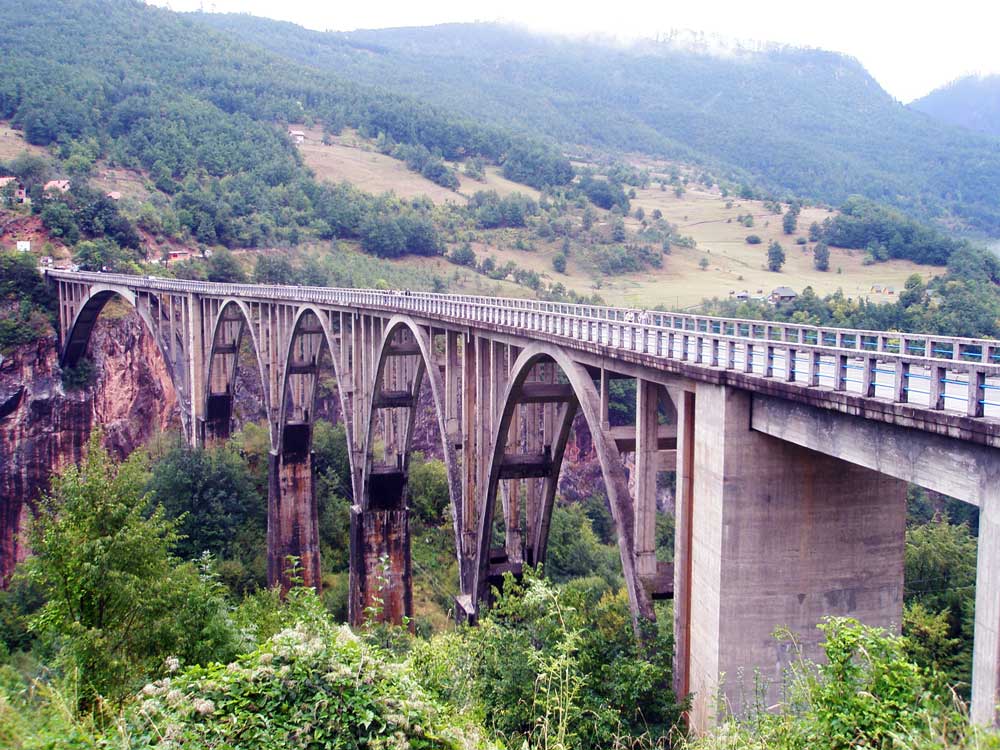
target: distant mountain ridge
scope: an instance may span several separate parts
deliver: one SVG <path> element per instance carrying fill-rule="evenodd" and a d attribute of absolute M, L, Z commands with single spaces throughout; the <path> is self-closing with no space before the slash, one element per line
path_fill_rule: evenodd
<path fill-rule="evenodd" d="M 1000 74 L 984 76 L 969 75 L 952 82 L 911 103 L 910 107 L 918 111 L 923 112 L 940 121 L 989 135 L 1000 137 Z"/>
<path fill-rule="evenodd" d="M 194 14 L 193 19 L 252 42 L 305 65 L 409 95 L 469 117 L 587 147 L 694 161 L 719 167 L 734 180 L 752 179 L 767 189 L 837 203 L 856 193 L 898 206 L 919 217 L 950 217 L 1000 237 L 1000 139 L 956 129 L 904 106 L 887 94 L 855 59 L 822 50 L 781 48 L 730 55 L 700 54 L 669 42 L 648 41 L 629 47 L 541 35 L 498 24 L 463 24 L 336 33 L 310 31 L 294 25 L 249 16 Z"/>

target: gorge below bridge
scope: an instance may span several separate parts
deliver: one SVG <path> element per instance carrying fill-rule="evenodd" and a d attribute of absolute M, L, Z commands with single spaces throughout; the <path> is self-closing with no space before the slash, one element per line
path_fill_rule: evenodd
<path fill-rule="evenodd" d="M 1000 342 L 733 319 L 528 300 L 401 292 L 194 282 L 111 274 L 47 270 L 58 292 L 62 366 L 79 363 L 103 305 L 116 296 L 132 305 L 157 342 L 179 397 L 185 438 L 194 446 L 229 437 L 240 348 L 248 341 L 259 372 L 270 435 L 268 522 L 269 581 L 288 585 L 283 568 L 287 555 L 299 557 L 305 584 L 320 585 L 317 508 L 313 488 L 311 441 L 320 368 L 332 367 L 346 428 L 352 476 L 350 618 L 357 625 L 377 596 L 382 617 L 398 622 L 412 610 L 407 495 L 408 466 L 420 387 L 429 384 L 446 466 L 460 578 L 456 610 L 462 620 L 475 621 L 501 574 L 543 562 L 560 469 L 574 418 L 585 419 L 605 481 L 634 622 L 655 618 L 654 598 L 674 597 L 674 687 L 679 695 L 694 694 L 689 719 L 696 729 L 712 724 L 720 696 L 738 710 L 741 691 L 734 676 L 760 674 L 774 703 L 785 667 L 796 655 L 771 635 L 778 626 L 798 634 L 805 657 L 818 657 L 822 617 L 839 614 L 897 631 L 901 620 L 907 482 L 977 505 L 980 512 L 971 716 L 979 724 L 995 722 L 1000 669 Z M 674 563 L 656 562 L 656 488 L 666 471 L 676 476 Z M 617 378 L 635 381 L 636 419 L 629 427 L 609 424 L 609 384 Z"/>

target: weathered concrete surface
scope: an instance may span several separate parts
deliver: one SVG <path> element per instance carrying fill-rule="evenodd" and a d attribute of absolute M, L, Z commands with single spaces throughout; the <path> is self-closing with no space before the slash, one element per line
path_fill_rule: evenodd
<path fill-rule="evenodd" d="M 902 609 L 905 484 L 889 477 L 764 435 L 751 429 L 751 395 L 745 391 L 699 383 L 695 405 L 692 502 L 689 507 L 690 559 L 678 566 L 690 571 L 690 599 L 677 601 L 678 617 L 689 622 L 689 656 L 686 664 L 688 689 L 695 694 L 690 721 L 696 730 L 711 726 L 719 695 L 734 713 L 743 710 L 742 695 L 752 700 L 756 671 L 765 685 L 768 706 L 777 701 L 782 673 L 795 653 L 772 636 L 777 627 L 786 627 L 796 634 L 807 658 L 817 658 L 821 636 L 815 626 L 827 615 L 847 615 L 871 625 L 898 628 Z"/>
<path fill-rule="evenodd" d="M 351 510 L 351 546 L 349 622 L 358 627 L 368 620 L 402 624 L 404 617 L 412 618 L 412 576 L 410 556 L 409 511 L 402 507 L 364 510 L 355 504 Z"/>
<path fill-rule="evenodd" d="M 1000 483 L 1000 453 L 997 449 L 919 430 L 883 423 L 772 397 L 753 394 L 751 426 L 754 430 L 869 468 L 976 505 Z"/>
<path fill-rule="evenodd" d="M 1000 701 L 1000 487 L 995 482 L 984 495 L 980 506 L 974 635 L 974 644 L 970 720 L 981 725 L 997 725 L 997 706 Z"/>
<path fill-rule="evenodd" d="M 317 506 L 314 490 L 311 452 L 286 452 L 279 455 L 272 452 L 269 459 L 268 540 L 268 581 L 271 586 L 279 582 L 284 591 L 292 584 L 288 572 L 288 556 L 297 556 L 301 569 L 302 585 L 320 589 L 321 577 Z"/>

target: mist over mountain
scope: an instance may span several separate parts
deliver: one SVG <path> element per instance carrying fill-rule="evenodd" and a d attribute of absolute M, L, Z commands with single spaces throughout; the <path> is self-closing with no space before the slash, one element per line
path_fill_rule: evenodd
<path fill-rule="evenodd" d="M 1000 140 L 937 122 L 891 98 L 855 59 L 825 51 L 782 47 L 709 54 L 692 51 L 690 44 L 648 41 L 630 46 L 542 35 L 498 24 L 462 24 L 338 33 L 309 31 L 293 24 L 240 15 L 195 14 L 190 17 L 311 67 L 413 96 L 470 117 L 596 149 L 637 152 L 721 166 L 765 188 L 837 203 L 854 193 L 891 203 L 921 217 L 949 216 L 1000 237 Z"/>
<path fill-rule="evenodd" d="M 990 135 L 1000 137 L 1000 75 L 979 76 L 971 75 L 952 82 L 911 103 L 910 107 L 918 111 L 923 112 L 940 121 Z"/>

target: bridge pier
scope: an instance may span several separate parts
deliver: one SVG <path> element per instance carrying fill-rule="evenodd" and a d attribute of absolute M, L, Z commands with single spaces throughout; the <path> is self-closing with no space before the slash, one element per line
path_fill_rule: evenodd
<path fill-rule="evenodd" d="M 399 625 L 412 616 L 412 576 L 410 555 L 409 510 L 405 504 L 405 475 L 401 472 L 374 472 L 370 481 L 371 493 L 368 506 L 353 505 L 351 509 L 350 550 L 350 582 L 349 621 L 354 626 L 362 626 L 367 621 L 387 622 Z"/>
<path fill-rule="evenodd" d="M 973 660 L 970 718 L 974 723 L 989 726 L 997 724 L 997 706 L 1000 701 L 1000 498 L 995 484 L 985 486 L 980 501 Z"/>
<path fill-rule="evenodd" d="M 312 454 L 310 450 L 291 450 L 287 448 L 279 452 L 272 451 L 269 455 L 269 485 L 267 534 L 268 548 L 268 583 L 273 586 L 279 582 L 284 592 L 293 584 L 288 574 L 288 555 L 298 558 L 301 569 L 302 584 L 319 590 L 321 583 L 318 514 L 313 482 Z"/>
<path fill-rule="evenodd" d="M 855 617 L 866 624 L 898 630 L 902 608 L 906 484 L 895 478 L 752 431 L 750 392 L 702 383 L 682 399 L 678 499 L 678 559 L 675 568 L 675 627 L 678 643 L 674 676 L 679 694 L 695 693 L 689 721 L 696 731 L 712 725 L 719 702 L 738 715 L 745 707 L 740 696 L 753 697 L 760 681 L 764 681 L 766 706 L 778 701 L 783 670 L 798 656 L 791 647 L 774 638 L 775 627 L 787 627 L 795 634 L 806 658 L 819 658 L 821 635 L 815 626 L 827 615 Z"/>

